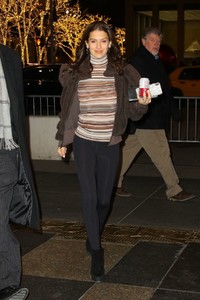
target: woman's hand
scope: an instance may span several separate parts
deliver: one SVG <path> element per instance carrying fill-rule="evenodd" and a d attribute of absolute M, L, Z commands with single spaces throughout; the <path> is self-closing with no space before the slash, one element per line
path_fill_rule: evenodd
<path fill-rule="evenodd" d="M 63 158 L 65 158 L 67 152 L 67 148 L 65 147 L 58 147 L 57 151 L 59 155 Z"/>
<path fill-rule="evenodd" d="M 145 105 L 149 105 L 147 104 L 151 103 L 151 97 L 149 89 L 144 95 L 143 97 L 139 97 L 139 95 L 137 95 L 137 98 L 139 103 Z"/>

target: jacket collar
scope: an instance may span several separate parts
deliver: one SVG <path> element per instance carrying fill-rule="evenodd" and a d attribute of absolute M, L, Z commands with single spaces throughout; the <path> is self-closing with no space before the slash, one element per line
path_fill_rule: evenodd
<path fill-rule="evenodd" d="M 139 51 L 141 51 L 143 55 L 148 56 L 150 59 L 155 60 L 156 59 L 154 55 L 150 52 L 142 45 L 141 45 L 139 49 Z"/>

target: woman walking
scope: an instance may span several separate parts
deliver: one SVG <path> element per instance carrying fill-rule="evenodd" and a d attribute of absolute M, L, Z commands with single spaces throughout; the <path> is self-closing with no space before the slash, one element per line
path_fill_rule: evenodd
<path fill-rule="evenodd" d="M 101 245 L 101 237 L 108 215 L 110 207 L 110 203 L 119 162 L 120 154 L 120 146 L 121 138 L 126 128 L 128 118 L 134 120 L 138 120 L 147 112 L 147 105 L 151 100 L 149 95 L 144 98 L 140 98 L 133 103 L 129 102 L 128 95 L 128 88 L 135 89 L 138 84 L 140 76 L 138 72 L 130 65 L 125 63 L 122 58 L 112 30 L 107 24 L 101 21 L 97 21 L 89 25 L 83 33 L 82 40 L 76 56 L 76 61 L 69 66 L 65 65 L 61 67 L 60 74 L 60 80 L 63 86 L 61 98 L 61 104 L 60 121 L 57 127 L 56 139 L 59 141 L 58 152 L 61 157 L 65 157 L 67 150 L 67 146 L 73 143 L 74 158 L 77 166 L 77 172 L 80 183 L 82 198 L 82 207 L 84 224 L 86 229 L 88 238 L 86 242 L 86 247 L 91 255 L 91 276 L 94 281 L 102 281 L 104 274 L 104 251 Z"/>

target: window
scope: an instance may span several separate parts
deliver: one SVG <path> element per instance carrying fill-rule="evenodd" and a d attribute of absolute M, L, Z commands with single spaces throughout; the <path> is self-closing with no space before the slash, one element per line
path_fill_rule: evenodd
<path fill-rule="evenodd" d="M 179 79 L 182 80 L 200 80 L 200 68 L 188 68 L 186 69 L 180 74 Z"/>

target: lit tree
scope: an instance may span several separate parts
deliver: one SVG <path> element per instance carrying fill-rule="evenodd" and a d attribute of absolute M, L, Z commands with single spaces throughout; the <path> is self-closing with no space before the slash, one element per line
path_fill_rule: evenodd
<path fill-rule="evenodd" d="M 11 29 L 10 25 L 12 20 L 11 11 L 12 13 L 12 4 L 11 2 L 6 0 L 2 0 L 1 2 L 0 11 L 0 42 L 5 45 L 10 45 L 12 40 L 11 33 Z"/>
<path fill-rule="evenodd" d="M 85 14 L 81 12 L 80 7 L 78 3 L 70 7 L 70 2 L 67 0 L 65 2 L 58 0 L 56 7 L 57 20 L 54 24 L 54 30 L 55 34 L 54 39 L 56 49 L 57 48 L 61 48 L 65 54 L 69 57 L 70 60 L 74 61 L 77 49 L 80 43 L 83 32 L 88 24 L 94 21 L 99 20 L 103 20 L 108 23 L 109 18 L 105 18 L 104 16 L 94 15 Z"/>
<path fill-rule="evenodd" d="M 116 39 L 119 45 L 122 55 L 124 55 L 126 53 L 125 42 L 125 34 L 126 36 L 125 28 L 118 28 L 116 27 L 115 29 Z"/>
<path fill-rule="evenodd" d="M 37 18 L 36 22 L 37 26 L 35 30 L 31 33 L 31 37 L 34 39 L 35 47 L 36 47 L 37 59 L 38 65 L 42 62 L 48 63 L 47 62 L 47 50 L 49 45 L 49 41 L 51 33 L 51 29 L 50 22 L 51 11 L 50 0 L 45 0 L 47 1 L 43 3 L 43 7 L 41 9 L 41 6 L 38 15 L 37 13 Z"/>
<path fill-rule="evenodd" d="M 0 13 L 0 41 L 2 44 L 10 46 L 20 50 L 23 64 L 29 63 L 29 46 L 28 39 L 33 35 L 35 31 L 35 27 L 37 27 L 37 22 L 39 13 L 39 9 L 40 5 L 39 0 L 28 0 L 24 1 L 18 0 L 1 0 Z"/>
<path fill-rule="evenodd" d="M 47 55 L 47 51 L 49 48 L 54 51 L 54 57 L 57 50 L 60 49 L 73 61 L 82 36 L 83 32 L 88 24 L 97 20 L 102 20 L 108 23 L 110 19 L 103 16 L 95 15 L 91 15 L 86 13 L 82 13 L 78 2 L 72 6 L 69 0 L 1 0 L 0 15 L 0 42 L 6 45 L 13 46 L 20 51 L 23 64 L 29 64 L 30 60 L 30 49 L 35 49 L 37 56 L 37 63 L 48 63 Z M 125 53 L 124 43 L 125 39 L 125 33 L 124 29 L 116 28 L 116 36 L 123 53 Z"/>
<path fill-rule="evenodd" d="M 16 22 L 19 39 L 19 44 L 21 51 L 22 61 L 25 65 L 25 62 L 29 64 L 29 49 L 28 40 L 34 31 L 34 30 L 37 25 L 37 19 L 39 12 L 39 0 L 31 0 L 27 1 L 15 0 L 14 11 L 13 11 Z"/>
<path fill-rule="evenodd" d="M 3 44 L 10 44 L 9 36 L 12 31 L 13 39 L 15 36 L 16 48 L 20 48 L 22 61 L 25 65 L 25 61 L 29 62 L 29 58 L 28 39 L 31 34 L 34 30 L 36 24 L 35 20 L 37 19 L 38 10 L 39 6 L 39 0 L 30 0 L 26 1 L 16 0 L 3 0 L 3 3 L 1 5 L 1 30 L 2 34 Z"/>

